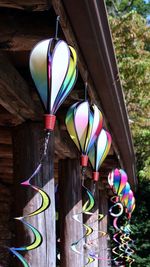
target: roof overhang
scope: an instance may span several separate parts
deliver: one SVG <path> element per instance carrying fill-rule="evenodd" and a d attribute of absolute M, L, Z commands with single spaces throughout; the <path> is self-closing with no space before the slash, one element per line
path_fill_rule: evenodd
<path fill-rule="evenodd" d="M 114 141 L 117 148 L 118 158 L 120 158 L 121 165 L 126 171 L 128 175 L 130 184 L 134 190 L 137 184 L 137 180 L 135 176 L 135 158 L 131 134 L 129 124 L 128 117 L 123 94 L 120 82 L 118 70 L 111 36 L 107 16 L 105 5 L 103 1 L 97 1 L 85 0 L 79 1 L 63 0 L 64 7 L 68 16 L 77 41 L 91 76 L 97 93 L 100 99 L 101 105 Z"/>

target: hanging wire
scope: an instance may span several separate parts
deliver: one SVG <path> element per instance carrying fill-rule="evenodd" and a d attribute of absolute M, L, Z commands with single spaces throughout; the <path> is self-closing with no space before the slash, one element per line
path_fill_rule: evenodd
<path fill-rule="evenodd" d="M 56 23 L 55 36 L 55 40 L 58 40 L 58 34 L 59 24 L 60 16 L 57 16 Z"/>
<path fill-rule="evenodd" d="M 85 84 L 84 91 L 84 100 L 87 101 L 87 97 L 88 85 L 88 81 L 87 83 L 88 79 L 88 73 L 86 69 L 85 73 L 85 77 L 84 80 Z"/>
<path fill-rule="evenodd" d="M 46 134 L 44 144 L 44 149 L 43 156 L 45 157 L 47 155 L 47 151 L 49 142 L 50 135 L 50 131 L 49 130 Z"/>
<path fill-rule="evenodd" d="M 29 181 L 39 173 L 43 164 L 45 157 L 46 157 L 49 143 L 50 136 L 51 132 L 49 131 L 47 131 L 46 134 L 44 141 L 44 146 L 43 151 L 37 166 L 31 175 L 27 180 L 29 180 Z"/>
<path fill-rule="evenodd" d="M 93 185 L 93 196 L 96 197 L 95 195 L 96 191 L 96 182 L 94 182 Z"/>
<path fill-rule="evenodd" d="M 85 88 L 84 89 L 85 95 L 84 96 L 86 102 L 87 100 L 87 95 L 88 85 L 86 81 L 85 83 Z"/>

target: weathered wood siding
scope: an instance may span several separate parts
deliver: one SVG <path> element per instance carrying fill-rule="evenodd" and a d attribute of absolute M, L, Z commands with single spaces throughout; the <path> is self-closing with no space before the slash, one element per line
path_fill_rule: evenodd
<path fill-rule="evenodd" d="M 68 267 L 83 266 L 83 240 L 78 244 L 77 249 L 81 252 L 81 256 L 71 250 L 71 244 L 76 241 L 80 239 L 83 235 L 82 219 L 82 215 L 78 217 L 81 221 L 81 224 L 73 219 L 72 216 L 82 211 L 82 197 L 81 188 L 80 169 L 79 160 L 73 159 L 67 159 L 65 160 L 61 160 L 59 166 L 59 181 L 60 203 L 60 224 L 61 230 L 60 234 L 61 246 L 61 267 Z"/>

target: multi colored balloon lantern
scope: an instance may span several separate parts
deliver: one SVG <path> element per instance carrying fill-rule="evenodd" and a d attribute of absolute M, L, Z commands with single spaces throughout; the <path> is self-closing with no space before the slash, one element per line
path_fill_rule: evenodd
<path fill-rule="evenodd" d="M 131 205 L 133 197 L 133 193 L 130 187 L 130 185 L 127 181 L 128 179 L 127 175 L 125 171 L 121 169 L 115 169 L 109 174 L 108 178 L 108 182 L 114 193 L 118 196 L 121 203 L 128 209 Z"/>
<path fill-rule="evenodd" d="M 113 221 L 113 225 L 115 230 L 113 237 L 114 242 L 117 243 L 113 249 L 112 247 L 112 251 L 115 256 L 114 261 L 117 267 L 118 266 L 127 266 L 124 264 L 128 263 L 130 267 L 134 260 L 131 255 L 135 252 L 134 251 L 131 246 L 131 242 L 133 245 L 133 242 L 130 236 L 131 235 L 130 222 L 131 216 L 133 211 L 135 207 L 135 200 L 134 195 L 127 180 L 129 180 L 125 171 L 121 169 L 115 169 L 109 174 L 108 178 L 108 182 L 113 191 L 115 195 L 111 199 L 115 204 L 110 209 L 110 215 L 114 217 Z M 126 214 L 126 221 L 124 225 L 120 226 L 118 224 L 118 217 L 123 216 Z M 117 206 L 117 207 L 120 206 L 120 211 L 116 214 L 117 213 L 112 213 L 112 209 Z"/>
<path fill-rule="evenodd" d="M 67 129 L 72 139 L 81 153 L 82 154 L 81 159 L 81 165 L 86 168 L 88 161 L 88 153 L 90 149 L 94 143 L 100 132 L 102 128 L 103 120 L 102 114 L 95 104 L 94 105 L 90 107 L 88 101 L 81 101 L 83 102 L 78 102 L 71 106 L 67 113 L 66 118 L 66 123 Z"/>
<path fill-rule="evenodd" d="M 111 172 L 108 177 L 108 182 L 114 193 L 118 195 L 119 196 L 121 196 L 121 194 L 126 185 L 128 178 L 126 172 L 122 169 L 117 169 L 117 168 Z"/>
<path fill-rule="evenodd" d="M 126 213 L 131 215 L 135 207 L 135 200 L 133 192 L 130 187 L 130 185 L 127 181 L 128 179 L 127 175 L 125 171 L 121 169 L 115 169 L 109 174 L 108 178 L 108 182 L 114 193 L 119 197 L 118 200 L 119 201 L 121 202 L 126 209 Z"/>
<path fill-rule="evenodd" d="M 93 177 L 94 181 L 98 181 L 99 177 L 99 169 L 101 165 L 105 159 L 110 149 L 111 145 L 111 136 L 106 130 L 102 129 L 96 141 L 91 148 L 88 154 L 89 158 L 90 161 L 94 171 L 93 172 Z"/>
<path fill-rule="evenodd" d="M 38 43 L 33 49 L 30 56 L 30 71 L 36 87 L 44 108 L 46 113 L 45 116 L 45 128 L 49 130 L 53 130 L 54 128 L 56 118 L 54 114 L 55 114 L 58 109 L 73 88 L 76 80 L 77 74 L 76 63 L 77 65 L 77 56 L 75 51 L 73 47 L 69 46 L 65 41 L 61 40 L 57 40 L 54 38 L 44 40 Z"/>

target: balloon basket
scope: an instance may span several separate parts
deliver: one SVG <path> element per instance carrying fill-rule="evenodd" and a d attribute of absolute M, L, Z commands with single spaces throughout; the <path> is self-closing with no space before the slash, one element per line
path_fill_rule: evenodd
<path fill-rule="evenodd" d="M 131 218 L 131 214 L 128 214 L 127 217 L 128 220 L 132 219 Z"/>
<path fill-rule="evenodd" d="M 86 155 L 82 155 L 81 158 L 80 163 L 82 167 L 87 167 L 88 163 L 88 156 Z"/>
<path fill-rule="evenodd" d="M 98 182 L 99 178 L 99 172 L 93 172 L 92 177 L 94 181 L 94 182 Z"/>
<path fill-rule="evenodd" d="M 48 130 L 53 131 L 55 126 L 56 118 L 56 116 L 52 114 L 46 114 L 44 115 L 44 119 L 45 129 Z"/>

